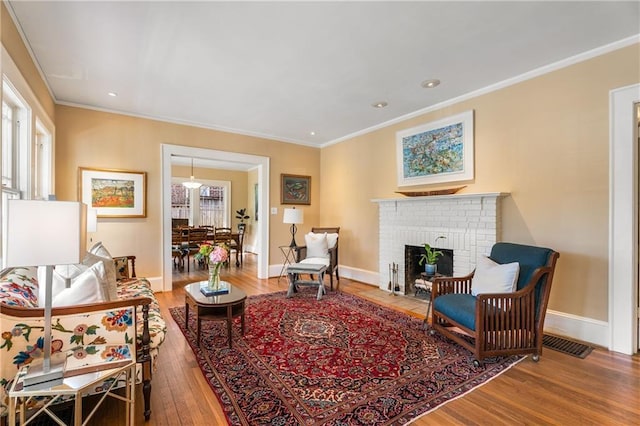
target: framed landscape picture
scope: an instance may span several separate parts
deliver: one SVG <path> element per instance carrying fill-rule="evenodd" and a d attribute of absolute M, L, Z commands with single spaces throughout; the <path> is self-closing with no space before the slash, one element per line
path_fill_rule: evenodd
<path fill-rule="evenodd" d="M 80 168 L 78 173 L 79 191 L 79 200 L 86 204 L 90 208 L 97 209 L 97 217 L 142 218 L 146 217 L 146 172 L 111 169 Z"/>
<path fill-rule="evenodd" d="M 396 133 L 397 172 L 398 186 L 405 186 L 470 180 L 474 178 L 474 133 L 473 110 Z"/>
<path fill-rule="evenodd" d="M 281 174 L 281 204 L 295 204 L 310 205 L 310 186 L 311 176 Z"/>

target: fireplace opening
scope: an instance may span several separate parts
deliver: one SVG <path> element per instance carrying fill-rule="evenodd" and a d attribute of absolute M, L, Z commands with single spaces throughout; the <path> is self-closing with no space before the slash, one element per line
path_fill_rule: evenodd
<path fill-rule="evenodd" d="M 413 295 L 422 298 L 426 298 L 428 294 L 415 287 L 415 280 L 421 278 L 420 274 L 425 270 L 424 262 L 421 266 L 419 263 L 421 256 L 424 252 L 424 246 L 405 245 L 405 295 Z M 437 273 L 446 276 L 453 276 L 453 249 L 435 248 L 443 253 L 438 259 L 437 264 Z"/>

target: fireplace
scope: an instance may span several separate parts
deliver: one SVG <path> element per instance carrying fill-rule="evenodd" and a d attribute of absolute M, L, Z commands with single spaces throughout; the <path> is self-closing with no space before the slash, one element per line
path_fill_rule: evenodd
<path fill-rule="evenodd" d="M 494 243 L 500 240 L 501 218 L 500 200 L 509 194 L 496 192 L 496 193 L 467 194 L 381 199 L 371 200 L 379 204 L 379 288 L 388 291 L 388 278 L 385 273 L 393 263 L 399 263 L 397 278 L 401 294 L 413 294 L 406 284 L 414 280 L 408 281 L 405 275 L 405 266 L 402 261 L 406 244 L 421 247 L 425 242 L 433 243 L 441 236 L 446 237 L 437 244 L 451 250 L 455 255 L 452 276 L 464 276 L 474 269 L 478 258 L 483 254 L 488 254 Z M 441 273 L 443 269 L 439 267 Z"/>
<path fill-rule="evenodd" d="M 410 245 L 405 245 L 405 265 L 404 263 L 405 278 L 404 295 L 412 295 L 416 294 L 414 284 L 416 279 L 420 277 L 421 272 L 424 272 L 424 263 L 420 266 L 419 261 L 421 256 L 424 252 L 424 245 L 420 246 Z M 453 260 L 454 253 L 452 249 L 438 248 L 434 248 L 444 253 L 438 258 L 437 265 L 437 273 L 447 276 L 453 276 Z"/>

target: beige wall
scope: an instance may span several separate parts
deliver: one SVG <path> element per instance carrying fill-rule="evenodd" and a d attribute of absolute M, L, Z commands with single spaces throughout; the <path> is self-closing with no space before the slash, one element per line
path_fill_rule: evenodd
<path fill-rule="evenodd" d="M 475 179 L 461 192 L 472 193 L 502 191 L 510 193 L 503 205 L 503 240 L 551 247 L 561 253 L 550 302 L 550 309 L 607 322 L 608 301 L 607 270 L 608 266 L 609 140 L 609 90 L 640 82 L 640 45 L 634 45 L 449 107 L 325 148 L 321 152 L 321 223 L 341 226 L 341 264 L 372 271 L 378 268 L 378 211 L 371 199 L 396 197 L 395 132 L 471 109 L 475 111 Z M 440 185 L 403 188 L 414 190 L 447 187 Z"/>
<path fill-rule="evenodd" d="M 320 160 L 319 149 L 252 137 L 85 109 L 58 105 L 56 109 L 56 133 L 57 141 L 56 164 L 56 192 L 60 200 L 77 200 L 77 167 L 114 168 L 147 172 L 147 219 L 100 219 L 94 240 L 102 240 L 114 255 L 133 254 L 137 256 L 137 271 L 140 276 L 158 277 L 162 275 L 161 262 L 161 224 L 162 220 L 161 191 L 161 144 L 179 145 L 251 154 L 270 158 L 270 206 L 278 208 L 278 215 L 269 215 L 270 237 L 270 263 L 276 264 L 281 262 L 278 246 L 289 241 L 288 226 L 282 223 L 282 209 L 279 189 L 280 173 L 309 174 L 315 182 L 319 182 Z M 307 230 L 317 222 L 319 217 L 319 190 L 316 184 L 312 189 L 312 204 L 305 207 L 305 224 L 301 230 Z"/>

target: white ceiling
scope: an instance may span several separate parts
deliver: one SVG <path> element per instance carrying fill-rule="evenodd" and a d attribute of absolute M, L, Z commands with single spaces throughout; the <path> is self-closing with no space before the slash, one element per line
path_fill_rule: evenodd
<path fill-rule="evenodd" d="M 240 2 L 146 1 L 142 2 L 50 1 L 11 1 L 9 6 L 57 102 L 230 131 L 321 147 L 531 71 L 600 47 L 640 34 L 640 2 Z M 435 77 L 443 82 L 436 89 L 423 89 L 420 82 Z M 370 105 L 378 101 L 388 101 L 388 108 L 376 109 Z M 106 95 L 110 91 L 118 93 L 117 98 Z"/>

